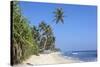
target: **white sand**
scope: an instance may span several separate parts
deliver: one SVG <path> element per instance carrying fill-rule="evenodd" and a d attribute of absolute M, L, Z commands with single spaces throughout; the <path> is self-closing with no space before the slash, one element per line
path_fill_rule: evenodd
<path fill-rule="evenodd" d="M 22 63 L 24 64 L 15 65 L 14 67 L 27 67 L 28 64 L 30 66 L 36 65 L 39 65 L 44 64 L 42 65 L 47 64 L 65 64 L 78 62 L 80 61 L 70 60 L 66 58 L 67 59 L 63 58 L 65 57 L 59 56 L 60 52 L 52 52 L 54 53 L 46 54 L 40 54 L 39 56 L 33 55 L 28 59 L 27 60 Z M 26 66 L 25 66 L 25 65 L 26 65 Z"/>

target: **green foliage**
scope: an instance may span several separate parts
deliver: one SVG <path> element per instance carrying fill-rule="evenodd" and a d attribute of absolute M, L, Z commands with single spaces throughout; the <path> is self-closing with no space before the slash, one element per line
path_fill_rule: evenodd
<path fill-rule="evenodd" d="M 47 24 L 43 21 L 40 23 L 38 27 L 37 27 L 33 25 L 33 27 L 30 26 L 26 18 L 23 18 L 25 17 L 21 14 L 21 10 L 18 4 L 18 1 L 12 1 L 12 23 L 13 21 L 12 26 L 12 42 L 11 46 L 12 46 L 11 50 L 12 54 L 11 59 L 11 65 L 12 65 L 16 64 L 21 63 L 32 55 L 32 54 L 37 55 L 40 53 L 38 52 L 43 52 L 45 50 L 54 50 L 55 48 L 55 38 L 53 32 L 53 31 L 50 25 Z M 58 10 L 58 13 L 55 15 L 59 16 L 60 15 L 61 17 L 63 13 Z M 60 17 L 61 18 L 56 18 L 58 23 L 61 19 L 62 22 L 63 19 Z"/>
<path fill-rule="evenodd" d="M 55 20 L 57 24 L 58 23 L 61 21 L 63 24 L 64 22 L 64 13 L 62 9 L 63 8 L 58 8 L 53 12 L 54 14 L 54 22 Z"/>
<path fill-rule="evenodd" d="M 39 28 L 41 35 L 40 39 L 41 37 L 40 44 L 40 49 L 41 47 L 44 52 L 44 50 L 53 49 L 54 48 L 55 38 L 53 34 L 51 26 L 47 24 L 43 21 L 39 24 Z"/>
<path fill-rule="evenodd" d="M 12 57 L 11 61 L 12 61 L 11 65 L 20 63 L 24 60 L 28 58 L 30 55 L 34 54 L 38 54 L 38 49 L 37 42 L 36 44 L 34 37 L 33 39 L 32 35 L 33 37 L 31 28 L 28 23 L 28 22 L 22 15 L 20 11 L 20 9 L 18 5 L 18 2 L 17 1 L 13 1 L 12 5 L 13 3 L 13 11 L 12 15 L 13 13 L 12 18 L 13 18 L 12 23 L 13 21 L 12 26 L 12 43 L 13 41 L 12 45 L 12 49 L 11 47 L 12 51 Z"/>

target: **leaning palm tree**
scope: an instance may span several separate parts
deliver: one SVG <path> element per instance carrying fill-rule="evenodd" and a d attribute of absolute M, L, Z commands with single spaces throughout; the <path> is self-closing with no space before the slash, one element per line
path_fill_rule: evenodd
<path fill-rule="evenodd" d="M 41 46 L 41 42 L 43 38 L 44 39 L 43 46 L 42 50 L 44 51 L 47 45 L 48 37 L 52 34 L 52 30 L 49 24 L 48 26 L 44 21 L 42 21 L 39 26 L 39 28 L 41 32 L 39 33 L 41 33 L 40 44 Z"/>
<path fill-rule="evenodd" d="M 46 33 L 47 35 L 46 28 L 46 24 L 43 20 L 39 25 L 40 35 L 40 43 L 41 47 L 43 47 L 39 50 L 42 51 L 45 49 L 44 45 L 45 45 L 47 40 Z M 46 41 L 41 41 L 44 40 Z M 42 44 L 43 45 L 41 45 L 41 44 Z"/>
<path fill-rule="evenodd" d="M 59 23 L 61 21 L 63 24 L 64 22 L 64 14 L 63 16 L 64 13 L 62 9 L 63 8 L 58 8 L 53 12 L 54 14 L 54 20 L 52 20 L 57 22 L 55 23 Z"/>
<path fill-rule="evenodd" d="M 50 25 L 47 25 L 45 29 L 44 35 L 46 35 L 45 38 L 45 42 L 43 48 L 45 49 L 47 45 L 48 38 L 48 36 L 49 38 L 52 33 L 52 31 Z"/>

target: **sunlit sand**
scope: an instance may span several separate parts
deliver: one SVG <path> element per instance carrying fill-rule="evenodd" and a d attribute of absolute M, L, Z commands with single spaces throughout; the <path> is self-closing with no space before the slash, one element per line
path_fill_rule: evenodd
<path fill-rule="evenodd" d="M 13 66 L 16 67 L 24 67 L 37 65 L 41 65 L 54 64 L 66 64 L 78 62 L 80 61 L 72 60 L 68 59 L 63 57 L 64 56 L 60 56 L 60 52 L 52 52 L 54 53 L 44 54 L 40 54 L 39 56 L 33 55 L 28 59 L 21 64 Z"/>

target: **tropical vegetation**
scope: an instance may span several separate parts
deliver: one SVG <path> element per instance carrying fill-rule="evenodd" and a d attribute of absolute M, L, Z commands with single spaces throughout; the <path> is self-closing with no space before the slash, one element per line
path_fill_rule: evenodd
<path fill-rule="evenodd" d="M 33 23 L 32 27 L 30 24 L 29 26 L 29 22 L 28 19 L 25 18 L 21 12 L 21 9 L 19 5 L 18 6 L 18 1 L 13 1 L 11 2 L 12 14 L 12 18 L 11 16 L 12 20 L 11 19 L 12 23 L 12 33 L 11 31 L 12 35 L 11 40 L 12 41 L 11 48 L 11 65 L 12 65 L 16 64 L 21 63 L 32 55 L 37 55 L 38 57 L 39 53 L 46 51 L 44 50 L 50 50 L 52 51 L 56 49 L 55 46 L 55 41 L 56 39 L 53 33 L 52 27 L 44 21 L 41 21 L 39 25 L 36 27 Z M 63 12 L 61 8 L 57 8 L 56 12 L 54 12 L 55 14 L 55 20 L 57 24 L 60 20 L 63 24 Z"/>

